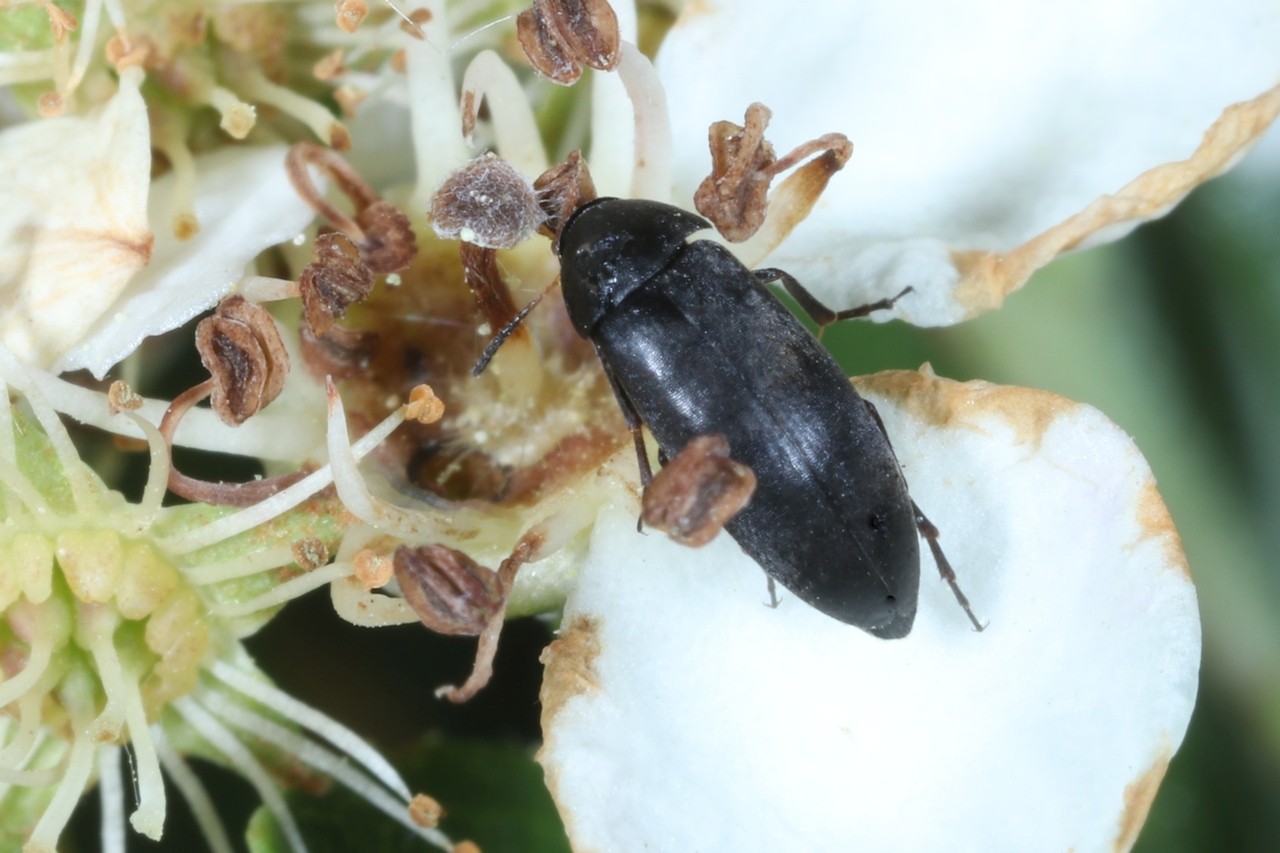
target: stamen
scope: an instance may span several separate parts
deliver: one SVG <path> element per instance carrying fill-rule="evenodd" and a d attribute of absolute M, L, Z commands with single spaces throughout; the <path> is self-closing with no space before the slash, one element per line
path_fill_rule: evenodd
<path fill-rule="evenodd" d="M 275 746 L 308 766 L 333 778 L 374 806 L 416 833 L 445 849 L 453 847 L 447 837 L 438 831 L 424 828 L 414 823 L 409 816 L 408 806 L 410 797 L 407 793 L 398 799 L 346 762 L 343 756 L 264 717 L 235 704 L 217 692 L 207 691 L 201 697 L 206 707 L 230 725 Z"/>
<path fill-rule="evenodd" d="M 411 793 L 406 783 L 390 763 L 370 744 L 353 731 L 335 720 L 264 681 L 254 678 L 245 672 L 219 660 L 214 662 L 208 669 L 211 674 L 239 692 L 319 735 L 364 767 L 385 786 L 406 800 L 410 799 Z"/>
<path fill-rule="evenodd" d="M 548 160 L 530 103 L 514 71 L 492 50 L 485 50 L 477 55 L 468 66 L 463 77 L 461 106 L 464 138 L 470 146 L 478 112 L 484 99 L 488 98 L 496 148 L 502 152 L 502 157 L 524 175 L 539 175 L 548 168 Z"/>
<path fill-rule="evenodd" d="M 317 569 L 277 585 L 267 592 L 254 597 L 246 601 L 215 604 L 209 608 L 214 615 L 230 617 L 244 616 L 255 612 L 286 603 L 349 573 L 352 569 L 348 566 L 335 563 Z"/>
<path fill-rule="evenodd" d="M 42 428 L 63 469 L 64 477 L 70 488 L 74 511 L 81 512 L 90 505 L 89 494 L 90 478 L 77 451 L 60 419 L 22 366 L 6 347 L 0 346 L 0 379 L 23 394 Z"/>
<path fill-rule="evenodd" d="M 219 519 L 199 529 L 163 540 L 159 544 L 171 554 L 182 555 L 225 540 L 251 529 L 297 506 L 333 481 L 331 466 L 326 464 L 292 486 L 255 505 Z M 403 420 L 403 413 L 398 409 L 354 444 L 346 448 L 354 461 L 360 460 L 385 439 Z"/>
<path fill-rule="evenodd" d="M 383 627 L 419 623 L 419 618 L 406 601 L 399 597 L 374 593 L 366 589 L 355 576 L 339 578 L 330 585 L 330 598 L 336 614 L 345 621 L 359 627 Z"/>
<path fill-rule="evenodd" d="M 118 741 L 125 722 L 125 706 L 127 687 L 119 656 L 113 644 L 114 633 L 121 620 L 117 611 L 111 607 L 88 604 L 81 604 L 78 609 L 77 630 L 77 644 L 88 648 L 94 660 L 95 668 L 107 700 L 104 707 L 89 727 L 89 736 L 99 743 Z"/>
<path fill-rule="evenodd" d="M 428 209 L 433 191 L 451 170 L 468 159 L 468 149 L 462 136 L 459 106 L 453 94 L 455 90 L 450 59 L 432 44 L 432 35 L 447 33 L 444 3 L 430 3 L 433 18 L 426 24 L 428 41 L 414 41 L 406 47 L 408 100 L 412 107 L 410 117 L 417 181 L 411 208 L 417 210 Z"/>
<path fill-rule="evenodd" d="M 292 547 L 287 545 L 264 549 L 245 556 L 201 565 L 183 569 L 183 573 L 188 582 L 198 585 L 210 585 L 255 574 L 288 565 L 295 561 Z"/>
<path fill-rule="evenodd" d="M 196 172 L 193 155 L 186 141 L 190 130 L 189 112 L 185 111 L 161 110 L 152 120 L 152 144 L 161 151 L 168 160 L 174 177 L 171 204 L 175 212 L 171 225 L 174 236 L 180 240 L 187 240 L 199 232 L 199 223 L 195 212 Z"/>
<path fill-rule="evenodd" d="M 345 411 L 336 389 L 331 381 L 326 384 L 329 402 L 328 427 L 328 448 L 335 484 L 340 499 L 348 511 L 367 524 L 406 539 L 448 542 L 457 541 L 459 528 L 475 527 L 480 520 L 476 511 L 458 507 L 447 523 L 433 514 L 400 508 L 374 497 L 357 469 L 353 448 L 349 443 Z M 397 426 L 403 419 L 403 406 L 391 414 L 383 423 L 394 420 Z"/>
<path fill-rule="evenodd" d="M 201 102 L 205 103 L 217 110 L 222 115 L 220 127 L 233 138 L 239 140 L 244 139 L 256 124 L 256 110 L 253 105 L 243 102 L 234 93 L 223 87 L 211 84 L 206 90 L 197 95 Z"/>
<path fill-rule="evenodd" d="M 62 85 L 58 87 L 59 93 L 65 96 L 71 94 L 79 85 L 88 67 L 95 49 L 103 5 L 103 0 L 88 0 L 85 6 L 80 36 L 70 74 Z"/>
<path fill-rule="evenodd" d="M 73 723 L 70 731 L 77 732 L 73 739 L 66 769 L 51 800 L 33 830 L 23 849 L 24 853 L 55 853 L 57 841 L 88 784 L 94 765 L 95 743 L 82 729 Z"/>
<path fill-rule="evenodd" d="M 139 503 L 136 523 L 138 532 L 148 529 L 160 513 L 170 474 L 171 466 L 169 446 L 156 426 L 132 412 L 123 412 L 143 433 L 147 440 L 149 452 L 149 464 L 148 477 L 142 497 Z"/>
<path fill-rule="evenodd" d="M 52 66 L 55 60 L 54 52 L 50 50 L 40 50 L 38 51 L 24 51 L 5 54 L 0 52 L 0 85 L 9 86 L 46 80 L 52 77 Z"/>
<path fill-rule="evenodd" d="M 350 134 L 344 125 L 333 116 L 324 106 L 301 95 L 291 89 L 268 80 L 254 65 L 236 80 L 236 85 L 244 95 L 258 102 L 273 106 L 303 123 L 320 139 L 335 150 L 348 150 L 351 146 Z"/>
<path fill-rule="evenodd" d="M 305 853 L 307 849 L 297 825 L 279 789 L 263 767 L 239 740 L 203 707 L 187 695 L 176 700 L 171 704 L 189 724 L 230 762 L 233 768 L 250 782 L 265 805 L 275 818 L 289 845 L 293 850 Z"/>
<path fill-rule="evenodd" d="M 300 296 L 298 282 L 294 280 L 254 275 L 245 277 L 235 286 L 235 292 L 241 295 L 248 301 L 258 303 L 296 298 Z"/>
<path fill-rule="evenodd" d="M 199 779 L 177 752 L 169 745 L 162 728 L 158 727 L 154 732 L 156 750 L 160 763 L 189 806 L 204 839 L 212 853 L 234 853 L 234 849 L 207 791 Z"/>
<path fill-rule="evenodd" d="M 621 59 L 617 68 L 617 73 L 633 106 L 635 140 L 634 147 L 634 164 L 630 196 L 665 201 L 670 199 L 672 183 L 672 133 L 665 91 L 651 62 L 632 43 L 623 41 L 621 45 Z"/>
<path fill-rule="evenodd" d="M 157 841 L 161 838 L 166 810 L 166 796 L 159 763 L 148 724 L 137 677 L 128 682 L 124 699 L 130 742 L 134 753 L 136 778 L 138 787 L 138 807 L 130 817 L 130 823 L 135 831 Z"/>
<path fill-rule="evenodd" d="M 123 748 L 115 744 L 106 744 L 98 748 L 98 784 L 100 797 L 101 819 L 100 841 L 102 853 L 125 853 L 127 846 L 124 818 L 124 797 L 121 761 Z"/>
<path fill-rule="evenodd" d="M 5 707 L 17 700 L 35 686 L 51 662 L 55 643 L 48 635 L 43 634 L 32 638 L 26 664 L 20 672 L 0 683 L 0 707 Z"/>

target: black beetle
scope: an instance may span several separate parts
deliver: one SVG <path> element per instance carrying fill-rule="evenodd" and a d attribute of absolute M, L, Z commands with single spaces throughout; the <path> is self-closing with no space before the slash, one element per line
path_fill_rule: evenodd
<path fill-rule="evenodd" d="M 779 280 L 820 325 L 891 306 L 893 299 L 838 313 L 825 308 L 788 275 L 776 270 L 750 271 L 719 243 L 687 238 L 711 226 L 703 217 L 654 201 L 601 198 L 582 205 L 567 218 L 556 242 L 564 298 L 575 330 L 593 343 L 637 442 L 643 479 L 650 477 L 639 428 L 647 425 L 667 458 L 701 435 L 723 434 L 734 459 L 752 469 L 759 484 L 749 503 L 725 527 L 769 576 L 819 611 L 885 639 L 908 635 L 916 613 L 920 570 L 917 531 L 926 536 L 942 573 L 977 629 L 981 630 L 936 542 L 937 531 L 916 507 L 875 409 L 858 395 L 836 362 L 764 285 Z"/>

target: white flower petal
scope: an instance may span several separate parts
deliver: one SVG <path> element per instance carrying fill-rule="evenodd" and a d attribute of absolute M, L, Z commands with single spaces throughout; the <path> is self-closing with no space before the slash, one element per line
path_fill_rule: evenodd
<path fill-rule="evenodd" d="M 1169 759 L 1184 736 L 1196 690 L 1200 645 L 1196 601 L 1179 543 L 1148 467 L 1127 436 L 1096 411 L 1044 392 L 951 382 L 913 373 L 889 373 L 861 382 L 892 435 L 916 500 L 943 532 L 943 545 L 987 630 L 976 634 L 924 552 L 918 617 L 908 638 L 886 642 L 823 616 L 783 591 L 779 608 L 768 609 L 764 575 L 725 535 L 698 553 L 634 530 L 635 508 L 624 501 L 605 509 L 565 619 L 566 630 L 546 654 L 543 765 L 577 850 L 1107 850 L 1128 848 L 1141 825 Z"/>
<path fill-rule="evenodd" d="M 172 235 L 173 209 L 172 174 L 155 182 L 149 216 L 157 236 L 152 262 L 131 281 L 113 310 L 99 322 L 88 338 L 58 362 L 58 370 L 87 368 L 100 378 L 116 363 L 134 350 L 144 338 L 169 331 L 216 304 L 244 276 L 246 265 L 264 249 L 295 237 L 315 215 L 292 187 L 284 171 L 285 146 L 260 147 L 229 147 L 196 160 L 197 176 L 195 210 L 201 230 L 183 242 Z"/>
<path fill-rule="evenodd" d="M 77 343 L 153 253 L 146 211 L 150 169 L 150 135 L 145 105 L 138 89 L 140 74 L 123 74 L 118 91 L 98 112 L 87 117 L 67 116 L 30 122 L 7 129 L 0 137 L 0 277 L 0 342 L 26 363 L 47 366 Z"/>
<path fill-rule="evenodd" d="M 711 164 L 705 141 L 708 124 L 718 119 L 740 120 L 747 103 L 761 100 L 774 111 L 770 137 L 779 153 L 828 131 L 845 132 L 855 143 L 854 159 L 831 183 L 813 215 L 769 258 L 837 308 L 866 303 L 913 285 L 917 293 L 899 303 L 897 316 L 925 325 L 953 323 L 995 307 L 1035 270 L 1066 249 L 1120 236 L 1138 222 L 1163 214 L 1197 184 L 1228 167 L 1280 112 L 1280 7 L 1244 0 L 1216 3 L 1157 0 L 1124 3 L 901 3 L 810 4 L 798 12 L 751 0 L 689 3 L 658 54 L 658 68 L 668 87 L 677 150 L 676 198 L 685 204 Z"/>

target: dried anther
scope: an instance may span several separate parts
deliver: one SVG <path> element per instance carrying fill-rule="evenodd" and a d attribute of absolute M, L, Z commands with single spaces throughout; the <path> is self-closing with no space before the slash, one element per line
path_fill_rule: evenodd
<path fill-rule="evenodd" d="M 572 84 L 581 76 L 582 65 L 604 71 L 615 69 L 620 60 L 621 40 L 616 16 L 607 0 L 537 0 L 517 17 L 517 35 L 522 48 L 534 69 L 555 82 L 564 85 Z"/>
<path fill-rule="evenodd" d="M 361 260 L 374 274 L 385 275 L 407 267 L 416 255 L 417 244 L 408 219 L 398 208 L 381 198 L 355 171 L 349 164 L 330 149 L 309 142 L 300 142 L 291 147 L 286 158 L 286 171 L 296 191 L 320 215 L 354 244 Z M 323 197 L 310 179 L 307 166 L 315 166 L 327 174 L 356 207 L 354 219 L 340 211 Z"/>
<path fill-rule="evenodd" d="M 831 176 L 845 165 L 852 153 L 852 143 L 842 133 L 827 134 L 803 144 L 779 160 L 763 135 L 772 113 L 763 104 L 753 103 L 747 108 L 744 127 L 728 121 L 713 122 L 709 131 L 709 141 L 713 162 L 712 172 L 701 184 L 695 194 L 695 206 L 699 213 L 711 220 L 722 234 L 731 242 L 741 242 L 754 234 L 766 220 L 768 187 L 776 176 L 815 154 L 823 154 L 794 175 L 814 185 L 805 194 L 815 200 Z"/>
<path fill-rule="evenodd" d="M 282 389 L 289 367 L 289 360 L 273 318 L 260 306 L 237 295 L 224 299 L 213 315 L 200 322 L 196 329 L 196 345 L 202 361 L 212 376 L 176 397 L 166 410 L 159 425 L 160 434 L 171 449 L 179 421 L 192 406 L 209 396 L 213 410 L 224 423 L 236 427 L 276 398 Z M 190 478 L 171 466 L 168 485 L 172 492 L 193 501 L 217 505 L 250 506 L 307 476 L 309 469 L 245 483 L 213 483 Z"/>
<path fill-rule="evenodd" d="M 323 541 L 314 537 L 307 537 L 293 542 L 291 548 L 295 563 L 301 568 L 307 571 L 313 570 L 328 563 L 330 555 L 327 547 Z"/>
<path fill-rule="evenodd" d="M 462 552 L 440 545 L 426 545 L 415 548 L 400 545 L 394 553 L 394 572 L 403 596 L 426 627 L 439 633 L 450 635 L 479 636 L 496 614 L 500 614 L 505 606 L 507 593 L 497 573 L 477 563 Z"/>
<path fill-rule="evenodd" d="M 695 437 L 656 475 L 644 492 L 642 517 L 645 524 L 665 532 L 680 545 L 698 547 L 710 542 L 733 516 L 746 505 L 755 489 L 756 479 L 751 469 L 730 458 L 728 442 L 723 435 Z"/>
<path fill-rule="evenodd" d="M 545 218 L 541 231 L 545 235 L 556 241 L 568 216 L 581 206 L 597 197 L 596 188 L 580 151 L 575 149 L 560 163 L 547 170 L 534 181 L 534 188 Z"/>
<path fill-rule="evenodd" d="M 394 556 L 395 576 L 404 599 L 428 628 L 446 634 L 480 637 L 471 675 L 460 687 L 446 686 L 436 690 L 437 695 L 456 703 L 468 700 L 487 684 L 492 675 L 492 666 L 505 615 L 507 599 L 519 568 L 533 557 L 544 541 L 540 535 L 526 534 L 495 573 L 480 565 L 463 553 L 440 545 L 429 545 L 416 548 L 398 547 Z"/>
<path fill-rule="evenodd" d="M 239 296 L 231 296 L 221 302 L 213 315 L 200 322 L 196 329 L 196 345 L 205 368 L 210 371 L 212 382 L 212 407 L 220 419 L 228 425 L 239 425 L 273 400 L 281 392 L 289 367 L 289 359 L 274 320 L 266 309 Z"/>
<path fill-rule="evenodd" d="M 313 248 L 313 261 L 303 269 L 299 279 L 299 288 L 307 327 L 318 337 L 324 336 L 352 304 L 368 299 L 374 285 L 374 274 L 362 260 L 354 244 L 342 233 L 328 232 L 317 236 Z"/>
<path fill-rule="evenodd" d="M 434 230 L 444 239 L 455 239 L 486 248 L 501 249 L 512 248 L 533 233 L 542 222 L 543 216 L 533 187 L 510 163 L 492 154 L 485 154 L 471 161 L 448 176 L 432 197 L 430 216 Z"/>

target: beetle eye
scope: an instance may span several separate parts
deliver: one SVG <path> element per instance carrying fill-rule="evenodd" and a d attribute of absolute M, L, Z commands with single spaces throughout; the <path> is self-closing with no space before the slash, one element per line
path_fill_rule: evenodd
<path fill-rule="evenodd" d="M 881 513 L 873 513 L 867 517 L 867 524 L 870 529 L 874 530 L 878 530 L 882 528 L 885 522 L 885 516 Z"/>

